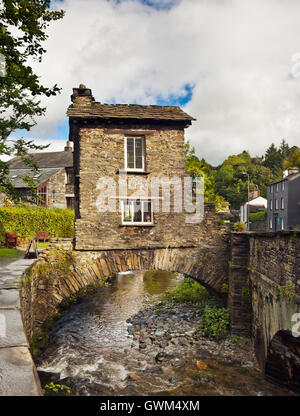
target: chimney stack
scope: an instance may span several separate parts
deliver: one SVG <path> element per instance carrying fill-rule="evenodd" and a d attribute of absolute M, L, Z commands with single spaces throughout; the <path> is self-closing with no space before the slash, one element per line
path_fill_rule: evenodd
<path fill-rule="evenodd" d="M 73 93 L 71 96 L 71 102 L 72 100 L 74 106 L 90 106 L 95 100 L 93 96 L 92 95 L 91 89 L 87 88 L 84 84 L 80 84 L 78 88 L 73 88 Z"/>
<path fill-rule="evenodd" d="M 64 147 L 64 151 L 68 152 L 72 152 L 73 150 L 71 144 L 70 146 L 70 142 L 69 139 L 66 143 L 66 146 Z"/>

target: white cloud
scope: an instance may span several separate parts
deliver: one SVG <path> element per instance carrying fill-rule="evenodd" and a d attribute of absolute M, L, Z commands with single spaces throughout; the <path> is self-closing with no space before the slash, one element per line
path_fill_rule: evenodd
<path fill-rule="evenodd" d="M 59 123 L 63 122 L 73 87 L 83 83 L 92 89 L 95 99 L 102 102 L 112 101 L 122 102 L 155 103 L 158 95 L 166 97 L 170 94 L 181 94 L 184 84 L 194 84 L 193 97 L 185 109 L 198 120 L 186 132 L 201 157 L 205 157 L 210 163 L 218 163 L 230 154 L 247 149 L 254 154 L 261 154 L 272 141 L 278 143 L 284 136 L 290 144 L 299 144 L 300 118 L 300 80 L 298 76 L 297 55 L 300 51 L 300 27 L 299 22 L 300 4 L 298 0 L 209 0 L 181 0 L 168 10 L 158 10 L 133 0 L 125 0 L 119 3 L 105 0 L 66 0 L 54 5 L 66 9 L 66 15 L 63 20 L 51 24 L 46 45 L 47 52 L 42 65 L 38 66 L 43 82 L 48 85 L 56 83 L 63 88 L 62 95 L 47 100 L 47 116 L 39 120 L 38 127 L 31 132 L 38 137 L 52 137 Z"/>

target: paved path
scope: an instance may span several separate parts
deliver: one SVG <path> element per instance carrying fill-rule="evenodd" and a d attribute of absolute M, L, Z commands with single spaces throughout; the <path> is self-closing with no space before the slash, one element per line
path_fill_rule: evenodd
<path fill-rule="evenodd" d="M 0 262 L 0 396 L 36 396 L 41 395 L 39 380 L 36 371 L 29 349 L 29 347 L 24 330 L 20 310 L 19 285 L 19 278 L 25 269 L 31 265 L 36 259 L 27 259 L 19 258 L 6 260 Z"/>

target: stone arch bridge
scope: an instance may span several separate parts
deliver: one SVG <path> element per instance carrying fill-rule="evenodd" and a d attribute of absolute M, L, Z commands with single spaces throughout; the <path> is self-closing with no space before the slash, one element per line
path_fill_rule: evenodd
<path fill-rule="evenodd" d="M 296 313 L 300 313 L 300 283 L 299 232 L 277 233 L 230 233 L 228 227 L 222 224 L 200 247 L 167 248 L 95 251 L 50 250 L 40 256 L 36 263 L 23 275 L 21 298 L 24 326 L 29 339 L 43 338 L 43 329 L 49 318 L 53 318 L 59 305 L 87 287 L 118 273 L 133 270 L 147 270 L 156 269 L 184 273 L 196 279 L 211 291 L 224 297 L 224 284 L 229 284 L 228 302 L 232 335 L 249 336 L 253 339 L 259 364 L 268 377 L 300 390 L 300 338 L 293 337 L 292 330 L 294 325 L 293 318 Z"/>

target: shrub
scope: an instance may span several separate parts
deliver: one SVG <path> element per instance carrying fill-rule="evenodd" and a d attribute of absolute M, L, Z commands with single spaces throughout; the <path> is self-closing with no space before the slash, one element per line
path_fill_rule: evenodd
<path fill-rule="evenodd" d="M 0 207 L 0 241 L 5 241 L 5 233 L 10 232 L 16 232 L 20 235 L 32 238 L 36 236 L 36 231 L 47 231 L 51 234 L 55 233 L 57 237 L 73 237 L 74 231 L 74 211 L 69 209 L 57 209 L 59 208 L 50 209 L 43 207 L 36 207 L 26 206 L 18 207 L 11 206 L 7 207 Z"/>
<path fill-rule="evenodd" d="M 267 217 L 267 211 L 265 210 L 263 211 L 262 211 L 254 213 L 250 213 L 249 216 L 249 220 L 252 221 L 265 221 Z"/>
<path fill-rule="evenodd" d="M 229 316 L 227 308 L 219 308 L 215 306 L 205 308 L 203 314 L 202 319 L 202 323 L 201 327 L 204 332 L 204 334 L 211 338 L 219 338 L 222 336 L 227 334 L 229 327 Z"/>
<path fill-rule="evenodd" d="M 201 284 L 189 277 L 185 277 L 184 281 L 177 286 L 173 289 L 164 293 L 164 299 L 175 304 L 180 304 L 199 305 L 206 301 L 210 298 L 209 294 L 205 288 Z"/>

